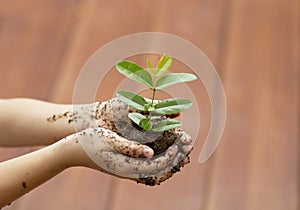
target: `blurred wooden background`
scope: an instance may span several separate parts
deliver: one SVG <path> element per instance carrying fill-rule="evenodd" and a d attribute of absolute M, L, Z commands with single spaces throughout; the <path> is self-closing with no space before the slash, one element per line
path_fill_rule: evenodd
<path fill-rule="evenodd" d="M 227 97 L 228 113 L 227 123 L 222 141 L 215 155 L 203 165 L 199 165 L 197 161 L 202 142 L 207 134 L 209 123 L 209 104 L 204 103 L 199 137 L 192 155 L 192 163 L 185 167 L 183 171 L 158 187 L 150 188 L 126 180 L 122 180 L 87 169 L 81 168 L 69 169 L 35 190 L 6 207 L 7 210 L 32 210 L 36 209 L 51 210 L 57 209 L 68 210 L 150 210 L 154 209 L 165 210 L 251 210 L 255 209 L 274 210 L 299 210 L 299 163 L 300 159 L 299 142 L 299 0 L 196 0 L 184 1 L 166 0 L 138 1 L 58 0 L 46 1 L 24 0 L 2 0 L 0 4 L 0 98 L 27 97 L 62 103 L 71 103 L 74 83 L 84 63 L 97 49 L 109 42 L 124 35 L 147 31 L 165 32 L 177 35 L 192 42 L 206 53 L 216 67 L 223 82 Z M 0 148 L 0 157 L 1 161 L 29 152 L 38 148 Z M 98 100 L 108 99 L 111 95 L 110 87 L 106 85 L 99 95 Z"/>

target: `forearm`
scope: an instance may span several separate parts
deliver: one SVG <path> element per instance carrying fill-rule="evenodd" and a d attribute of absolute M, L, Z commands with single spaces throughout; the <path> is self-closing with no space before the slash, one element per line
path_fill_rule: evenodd
<path fill-rule="evenodd" d="M 72 105 L 62 105 L 44 102 L 31 99 L 8 99 L 4 100 L 0 100 L 0 146 L 19 146 L 42 145 L 48 145 L 74 132 L 74 125 L 69 119 L 73 109 Z M 49 121 L 49 118 L 55 116 L 56 118 L 59 114 L 64 119 L 58 120 L 54 123 Z"/>
<path fill-rule="evenodd" d="M 6 205 L 47 181 L 68 167 L 79 165 L 86 165 L 86 162 L 90 161 L 81 148 L 80 144 L 74 138 L 74 134 L 66 139 L 59 141 L 52 145 L 26 155 L 0 163 L 0 208 Z"/>

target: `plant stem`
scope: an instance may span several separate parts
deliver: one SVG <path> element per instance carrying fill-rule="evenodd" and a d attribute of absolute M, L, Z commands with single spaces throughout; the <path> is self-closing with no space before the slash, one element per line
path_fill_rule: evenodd
<path fill-rule="evenodd" d="M 155 88 L 151 89 L 153 90 L 152 96 L 151 107 L 153 107 L 153 105 L 155 97 L 156 89 Z"/>
<path fill-rule="evenodd" d="M 155 95 L 156 91 L 156 88 L 153 88 L 152 90 L 153 92 L 152 93 L 151 108 L 154 108 L 153 104 L 154 104 Z M 148 117 L 148 118 L 150 121 L 151 124 L 152 112 L 153 111 L 150 111 Z"/>
<path fill-rule="evenodd" d="M 157 74 L 153 73 L 153 86 L 154 86 L 152 90 L 153 92 L 152 93 L 152 97 L 151 106 L 153 109 L 154 98 L 155 100 L 156 88 L 156 75 Z"/>

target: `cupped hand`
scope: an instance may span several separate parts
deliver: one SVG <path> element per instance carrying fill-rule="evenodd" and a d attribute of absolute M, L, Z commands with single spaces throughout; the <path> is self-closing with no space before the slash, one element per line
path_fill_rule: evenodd
<path fill-rule="evenodd" d="M 116 98 L 114 98 L 108 101 L 95 103 L 90 105 L 80 106 L 75 108 L 73 118 L 76 128 L 84 131 L 80 131 L 77 135 L 82 147 L 91 160 L 99 166 L 101 170 L 119 177 L 135 180 L 146 185 L 156 185 L 167 179 L 180 170 L 180 168 L 189 163 L 189 154 L 192 149 L 192 139 L 188 134 L 178 129 L 174 129 L 170 131 L 176 136 L 175 142 L 164 152 L 158 155 L 153 156 L 154 154 L 153 150 L 149 147 L 133 140 L 145 143 L 145 138 L 144 131 L 140 130 L 134 130 L 127 115 L 132 109 L 124 103 Z"/>
<path fill-rule="evenodd" d="M 157 156 L 152 156 L 154 151 L 150 148 L 137 142 L 128 140 L 122 137 L 108 129 L 99 127 L 97 128 L 90 128 L 77 133 L 77 137 L 83 149 L 88 156 L 97 166 L 92 163 L 89 167 L 123 178 L 134 180 L 139 183 L 143 183 L 147 185 L 157 185 L 171 177 L 174 174 L 180 170 L 180 168 L 189 163 L 189 154 L 192 149 L 192 141 L 190 136 L 184 132 L 177 130 L 175 131 L 178 137 L 173 145 L 169 147 L 167 151 Z"/>

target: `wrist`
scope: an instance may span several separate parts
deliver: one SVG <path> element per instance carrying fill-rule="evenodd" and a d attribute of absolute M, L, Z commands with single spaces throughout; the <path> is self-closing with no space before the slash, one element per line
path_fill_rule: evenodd
<path fill-rule="evenodd" d="M 77 136 L 77 134 L 73 134 L 65 138 L 54 144 L 58 152 L 57 156 L 60 161 L 62 165 L 62 167 L 66 168 L 78 166 L 90 167 L 93 168 L 94 164 L 87 155 L 82 148 Z"/>

